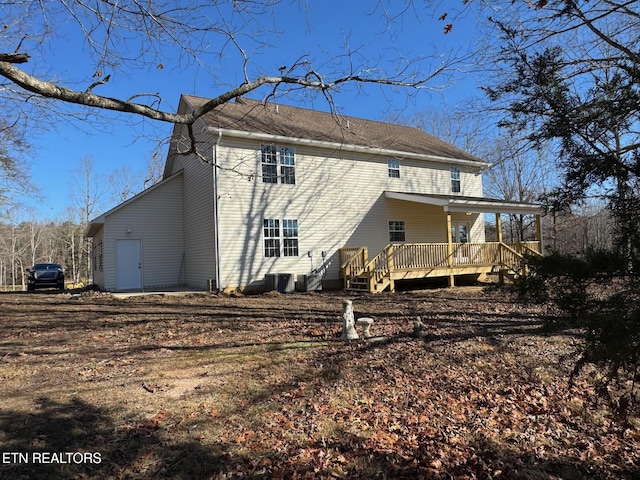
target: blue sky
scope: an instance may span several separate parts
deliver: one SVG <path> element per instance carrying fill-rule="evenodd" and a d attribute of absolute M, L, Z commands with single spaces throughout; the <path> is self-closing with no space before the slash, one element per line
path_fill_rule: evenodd
<path fill-rule="evenodd" d="M 327 71 L 330 65 L 339 60 L 347 45 L 370 64 L 373 58 L 381 67 L 389 69 L 401 64 L 386 63 L 400 52 L 410 59 L 453 51 L 463 52 L 476 41 L 473 17 L 456 18 L 452 32 L 443 35 L 444 22 L 422 12 L 408 12 L 390 27 L 377 12 L 368 16 L 361 2 L 327 1 L 312 2 L 309 10 L 302 12 L 294 5 L 284 2 L 269 20 L 282 32 L 271 40 L 272 48 L 250 52 L 250 73 L 277 74 L 281 65 L 290 66 L 304 54 L 321 71 Z M 170 135 L 172 126 L 121 114 L 108 114 L 96 126 L 60 121 L 54 129 L 34 134 L 34 155 L 29 159 L 33 183 L 41 189 L 42 200 L 25 199 L 24 217 L 34 216 L 41 220 L 65 220 L 70 198 L 71 178 L 83 157 L 92 156 L 96 175 L 103 177 L 124 166 L 141 175 L 145 173 L 146 163 L 157 145 L 157 139 Z M 181 93 L 210 97 L 217 95 L 242 81 L 238 58 L 231 49 L 227 49 L 225 57 L 217 60 L 212 69 L 227 82 L 223 85 L 201 69 L 179 65 L 176 55 L 168 53 L 162 69 L 154 68 L 125 75 L 115 72 L 108 84 L 96 87 L 93 93 L 122 98 L 142 92 L 160 93 L 165 102 L 164 108 L 174 110 Z M 370 86 L 362 88 L 348 87 L 335 95 L 336 105 L 344 114 L 372 119 L 388 118 L 393 113 L 406 115 L 435 106 L 451 108 L 463 98 L 479 94 L 475 77 L 458 74 L 442 92 L 435 91 L 448 79 L 436 76 L 431 85 L 434 89 L 408 93 L 396 88 Z M 71 87 L 86 89 L 93 70 L 79 31 L 69 22 L 56 40 L 49 45 L 57 75 Z M 327 110 L 329 105 L 322 99 L 300 101 L 298 96 L 280 98 L 279 102 Z M 268 91 L 264 89 L 251 94 L 252 98 L 262 98 Z M 105 200 L 104 209 L 113 205 Z M 247 40 L 248 49 L 255 47 Z M 210 49 L 217 52 L 215 43 Z"/>

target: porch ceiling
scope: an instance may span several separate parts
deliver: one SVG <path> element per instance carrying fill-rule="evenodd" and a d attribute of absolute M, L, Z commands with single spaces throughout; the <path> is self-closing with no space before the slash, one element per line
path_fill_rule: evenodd
<path fill-rule="evenodd" d="M 542 206 L 528 203 L 513 202 L 495 199 L 479 197 L 470 197 L 447 195 L 434 195 L 385 191 L 385 197 L 392 199 L 437 206 L 441 206 L 445 212 L 493 213 L 516 214 L 542 214 Z"/>

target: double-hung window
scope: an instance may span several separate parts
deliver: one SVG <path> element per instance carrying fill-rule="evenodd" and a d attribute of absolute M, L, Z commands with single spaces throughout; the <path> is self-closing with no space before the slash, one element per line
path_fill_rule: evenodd
<path fill-rule="evenodd" d="M 387 163 L 388 163 L 388 176 L 391 178 L 400 178 L 400 164 L 399 160 L 395 159 L 389 159 Z"/>
<path fill-rule="evenodd" d="M 405 223 L 404 221 L 389 221 L 389 242 L 405 242 L 406 238 L 406 234 Z"/>
<path fill-rule="evenodd" d="M 277 219 L 264 219 L 263 222 L 264 246 L 264 257 L 280 257 L 280 221 Z"/>
<path fill-rule="evenodd" d="M 290 147 L 280 147 L 279 151 L 280 157 L 281 183 L 288 184 L 295 184 L 295 153 L 294 148 Z"/>
<path fill-rule="evenodd" d="M 295 150 L 291 147 L 279 147 L 275 145 L 261 145 L 261 155 L 262 177 L 263 183 L 270 183 L 295 184 Z"/>
<path fill-rule="evenodd" d="M 298 256 L 298 224 L 296 219 L 283 219 L 283 250 L 284 256 Z"/>
<path fill-rule="evenodd" d="M 264 257 L 287 257 L 298 256 L 298 223 L 297 219 L 263 219 Z"/>
<path fill-rule="evenodd" d="M 261 145 L 262 179 L 264 183 L 277 183 L 277 148 L 273 145 Z"/>
<path fill-rule="evenodd" d="M 450 169 L 451 185 L 451 192 L 454 193 L 460 193 L 461 191 L 461 184 L 460 169 L 456 167 L 451 167 Z"/>

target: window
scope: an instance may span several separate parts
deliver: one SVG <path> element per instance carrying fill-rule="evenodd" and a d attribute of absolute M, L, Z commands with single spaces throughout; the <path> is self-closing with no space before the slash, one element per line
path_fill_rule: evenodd
<path fill-rule="evenodd" d="M 262 178 L 264 183 L 277 183 L 277 150 L 275 146 L 271 145 L 262 145 L 261 148 L 262 174 Z"/>
<path fill-rule="evenodd" d="M 103 239 L 93 243 L 93 266 L 95 271 L 103 271 Z"/>
<path fill-rule="evenodd" d="M 294 149 L 290 147 L 280 147 L 280 159 L 281 179 L 281 183 L 288 184 L 295 184 L 295 156 Z"/>
<path fill-rule="evenodd" d="M 265 257 L 280 257 L 280 231 L 279 220 L 275 219 L 263 219 L 264 245 L 264 253 Z"/>
<path fill-rule="evenodd" d="M 460 193 L 461 191 L 460 171 L 459 169 L 455 167 L 451 167 L 450 169 L 451 183 L 451 189 L 452 193 Z"/>
<path fill-rule="evenodd" d="M 391 178 L 400 178 L 400 165 L 399 160 L 395 159 L 389 159 L 388 162 L 388 176 Z"/>
<path fill-rule="evenodd" d="M 298 256 L 298 229 L 297 220 L 288 220 L 284 219 L 283 222 L 283 234 L 284 252 L 284 256 Z"/>
<path fill-rule="evenodd" d="M 284 257 L 298 256 L 298 224 L 296 219 L 285 219 L 281 221 L 278 219 L 263 219 L 264 253 L 265 257 L 277 257 L 286 256 Z M 282 223 L 282 229 L 280 226 Z"/>
<path fill-rule="evenodd" d="M 262 177 L 263 183 L 272 183 L 295 184 L 295 152 L 293 147 L 278 147 L 274 145 L 261 145 L 261 155 Z"/>
<path fill-rule="evenodd" d="M 389 221 L 389 242 L 404 242 L 406 237 L 405 222 L 403 221 Z"/>

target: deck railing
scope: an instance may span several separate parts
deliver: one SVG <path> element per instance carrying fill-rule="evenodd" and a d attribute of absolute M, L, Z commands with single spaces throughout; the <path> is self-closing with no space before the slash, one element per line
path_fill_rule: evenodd
<path fill-rule="evenodd" d="M 483 243 L 451 243 L 452 255 L 448 255 L 448 243 L 400 244 L 393 244 L 393 263 L 396 270 L 401 269 L 406 270 L 453 266 L 482 265 L 497 264 L 500 260 L 499 252 L 500 242 L 487 242 Z"/>
<path fill-rule="evenodd" d="M 341 270 L 347 288 L 355 277 L 366 277 L 371 285 L 378 283 L 384 277 L 393 272 L 417 270 L 440 269 L 469 266 L 502 266 L 519 271 L 524 253 L 540 253 L 540 242 L 530 242 L 505 243 L 497 242 L 483 242 L 481 243 L 452 243 L 450 247 L 448 243 L 415 243 L 389 244 L 372 259 L 368 259 L 366 247 L 348 247 L 340 250 L 340 258 Z"/>
<path fill-rule="evenodd" d="M 522 255 L 529 254 L 527 253 L 541 254 L 541 246 L 540 242 L 536 241 L 523 241 L 519 242 L 507 243 L 508 246 L 517 252 Z"/>

